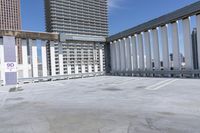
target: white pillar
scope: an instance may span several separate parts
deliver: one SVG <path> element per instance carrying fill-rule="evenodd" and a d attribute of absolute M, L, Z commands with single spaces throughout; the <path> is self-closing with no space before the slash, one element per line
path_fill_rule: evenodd
<path fill-rule="evenodd" d="M 0 74 L 1 78 L 2 82 L 3 80 L 3 84 L 5 84 L 5 71 L 4 67 L 5 63 L 4 56 L 4 49 L 3 42 L 3 38 L 0 38 L 0 68 L 1 76 Z"/>
<path fill-rule="evenodd" d="M 55 45 L 53 41 L 51 41 L 50 44 L 50 56 L 51 60 L 50 58 L 51 62 L 50 61 L 51 64 L 51 76 L 55 76 L 56 74 L 55 60 Z"/>
<path fill-rule="evenodd" d="M 116 56 L 115 54 L 116 58 L 116 65 L 115 63 L 116 67 L 116 71 L 118 71 L 118 73 L 121 69 L 120 56 L 120 43 L 118 41 L 114 41 L 115 45 L 115 52 Z"/>
<path fill-rule="evenodd" d="M 111 58 L 111 66 L 112 70 L 111 68 L 112 72 L 115 72 L 117 69 L 117 60 L 116 51 L 117 47 L 116 49 L 117 45 L 115 41 L 114 44 L 112 41 L 110 44 L 110 50 L 111 54 L 110 52 Z"/>
<path fill-rule="evenodd" d="M 92 65 L 90 63 L 88 66 L 88 73 L 92 73 Z"/>
<path fill-rule="evenodd" d="M 126 70 L 126 66 L 127 68 L 126 63 L 126 46 L 125 39 L 124 37 L 121 41 L 122 48 L 123 54 L 122 58 L 123 56 L 123 72 L 127 71 Z"/>
<path fill-rule="evenodd" d="M 78 74 L 79 72 L 78 67 L 78 63 L 77 52 L 77 48 L 75 48 L 74 51 L 75 60 L 74 63 L 74 68 L 75 74 Z"/>
<path fill-rule="evenodd" d="M 119 43 L 119 47 L 120 53 L 119 51 L 120 55 L 120 72 L 124 71 L 123 70 L 124 62 L 123 54 L 124 55 L 123 51 L 122 42 L 119 38 L 118 43 Z"/>
<path fill-rule="evenodd" d="M 100 46 L 99 49 L 99 56 L 100 68 L 100 72 L 103 72 L 104 70 L 103 57 L 103 45 L 102 44 L 98 45 Z"/>
<path fill-rule="evenodd" d="M 169 52 L 168 39 L 167 26 L 165 25 L 166 26 L 162 26 L 161 29 L 161 36 L 162 40 L 161 38 L 162 42 L 162 51 L 163 53 L 162 52 L 163 56 L 163 69 L 165 70 L 169 70 L 170 69 L 169 60 Z"/>
<path fill-rule="evenodd" d="M 131 55 L 132 57 L 131 53 L 132 49 L 131 44 L 131 39 L 130 35 L 127 39 L 126 37 L 126 42 L 127 46 L 126 44 L 127 48 L 127 60 L 128 64 L 127 62 L 128 70 L 129 72 L 132 71 L 132 59 Z"/>
<path fill-rule="evenodd" d="M 96 63 L 94 66 L 94 71 L 95 73 L 98 72 L 98 65 Z"/>
<path fill-rule="evenodd" d="M 85 73 L 85 65 L 82 65 L 81 67 L 82 73 Z"/>
<path fill-rule="evenodd" d="M 146 57 L 146 69 L 148 70 L 152 70 L 152 64 L 151 51 L 150 36 L 150 35 L 149 31 L 145 31 L 147 32 L 144 32 L 145 45 L 145 49 L 146 55 L 145 53 Z"/>
<path fill-rule="evenodd" d="M 110 51 L 111 65 L 111 71 L 114 72 L 114 63 L 115 59 L 114 61 L 114 55 L 115 47 L 113 43 L 111 41 L 110 43 Z"/>
<path fill-rule="evenodd" d="M 113 69 L 114 72 L 117 71 L 117 62 L 116 49 L 117 45 L 115 41 L 114 43 L 112 43 L 113 48 L 112 46 L 113 51 L 112 49 L 113 53 L 113 56 L 112 54 L 114 61 L 113 59 L 113 64 L 114 66 L 113 67 L 114 71 Z"/>
<path fill-rule="evenodd" d="M 132 69 L 133 71 L 137 71 L 138 69 L 138 63 L 137 59 L 138 61 L 137 54 L 137 47 L 136 40 L 136 36 L 132 36 L 131 39 L 132 55 L 131 54 L 132 58 Z"/>
<path fill-rule="evenodd" d="M 30 54 L 31 58 L 32 72 L 32 76 L 34 77 L 38 77 L 38 58 L 37 49 L 36 40 L 29 39 L 30 49 L 31 47 Z"/>
<path fill-rule="evenodd" d="M 143 43 L 143 39 L 142 34 L 138 34 L 137 36 L 138 42 L 138 48 L 139 62 L 139 70 L 144 70 L 144 52 Z"/>
<path fill-rule="evenodd" d="M 177 22 L 175 22 L 171 24 L 172 26 L 172 42 L 173 56 L 173 66 L 174 70 L 180 70 L 181 68 L 180 59 L 180 55 L 179 44 L 178 29 Z"/>
<path fill-rule="evenodd" d="M 60 75 L 64 75 L 64 69 L 63 56 L 63 48 L 62 43 L 58 43 L 59 57 L 59 65 Z"/>
<path fill-rule="evenodd" d="M 185 68 L 188 70 L 192 70 L 193 68 L 193 60 L 192 45 L 191 35 L 190 26 L 190 22 L 189 18 L 185 18 L 187 19 L 183 19 L 183 38 L 184 42 L 183 40 L 184 45 L 185 55 Z"/>
<path fill-rule="evenodd" d="M 125 53 L 124 52 L 125 56 L 125 70 L 126 72 L 129 71 L 129 62 L 130 64 L 129 59 L 129 53 L 128 44 L 130 43 L 127 42 L 127 38 L 123 38 L 124 45 L 124 49 Z"/>
<path fill-rule="evenodd" d="M 98 44 L 94 44 L 93 53 L 93 57 L 94 71 L 95 73 L 98 72 L 98 68 L 97 57 L 97 48 Z M 99 45 L 100 45 L 100 44 L 99 43 Z M 96 47 L 96 48 L 95 49 L 95 47 Z"/>
<path fill-rule="evenodd" d="M 67 65 L 67 71 L 68 75 L 71 75 L 71 65 Z"/>
<path fill-rule="evenodd" d="M 157 29 L 153 29 L 152 31 L 153 39 L 153 46 L 154 58 L 154 62 L 155 70 L 160 70 L 160 60 L 159 47 L 158 32 L 158 30 Z"/>
<path fill-rule="evenodd" d="M 125 59 L 125 49 L 124 45 L 125 45 L 123 40 L 119 40 L 120 52 L 120 71 L 123 72 L 125 71 L 126 67 L 125 62 L 126 64 Z"/>
<path fill-rule="evenodd" d="M 47 56 L 46 52 L 47 54 L 46 48 L 46 44 L 47 42 L 43 40 L 41 42 L 41 52 L 42 56 L 41 54 L 42 60 L 42 76 L 44 77 L 48 76 L 47 73 Z"/>
<path fill-rule="evenodd" d="M 198 55 L 198 65 L 200 70 L 200 15 L 199 13 L 196 17 L 196 21 L 197 31 L 197 41 Z"/>
<path fill-rule="evenodd" d="M 75 74 L 78 74 L 79 73 L 78 64 L 75 64 Z"/>
<path fill-rule="evenodd" d="M 22 60 L 23 70 L 23 78 L 29 78 L 29 69 L 28 64 L 29 66 L 28 59 L 28 52 L 27 54 L 28 50 L 27 45 L 27 40 L 26 39 L 22 39 L 22 58 L 23 62 Z"/>

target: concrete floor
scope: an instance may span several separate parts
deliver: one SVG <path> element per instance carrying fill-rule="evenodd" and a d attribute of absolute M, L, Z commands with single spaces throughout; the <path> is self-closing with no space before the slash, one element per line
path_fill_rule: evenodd
<path fill-rule="evenodd" d="M 125 77 L 112 77 L 106 76 L 104 77 L 100 77 L 62 81 L 50 82 L 33 84 L 29 84 L 22 86 L 23 91 L 17 92 L 7 93 L 6 88 L 1 87 L 0 92 L 0 133 L 200 133 L 200 79 L 181 79 L 147 78 Z"/>

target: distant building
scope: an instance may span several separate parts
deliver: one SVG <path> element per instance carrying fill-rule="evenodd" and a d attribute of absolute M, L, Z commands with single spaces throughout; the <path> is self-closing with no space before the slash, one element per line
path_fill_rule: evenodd
<path fill-rule="evenodd" d="M 45 0 L 46 21 L 46 31 L 51 32 L 55 32 L 73 34 L 83 35 L 102 36 L 107 37 L 108 33 L 108 23 L 107 4 L 107 0 Z"/>
<path fill-rule="evenodd" d="M 21 30 L 21 23 L 20 6 L 20 0 L 0 0 L 0 30 Z M 18 48 L 18 60 L 19 58 L 18 62 L 21 63 L 22 61 L 22 56 L 21 51 L 20 40 L 16 40 L 19 42 L 17 42 Z"/>
<path fill-rule="evenodd" d="M 54 32 L 61 33 L 60 39 L 64 43 L 56 43 L 58 42 L 51 43 L 49 42 L 47 50 L 48 62 L 49 75 L 55 75 L 76 74 L 97 72 L 101 72 L 105 70 L 105 65 L 104 46 L 106 39 L 108 35 L 108 19 L 107 0 L 44 0 L 45 2 L 46 29 L 47 32 Z"/>

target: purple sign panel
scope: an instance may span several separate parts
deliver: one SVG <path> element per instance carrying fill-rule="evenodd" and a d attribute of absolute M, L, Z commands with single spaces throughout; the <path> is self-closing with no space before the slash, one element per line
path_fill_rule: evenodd
<path fill-rule="evenodd" d="M 8 36 L 4 36 L 3 39 L 4 51 L 5 67 L 5 85 L 16 85 L 17 83 L 17 78 L 16 61 L 16 52 L 15 41 L 15 37 Z"/>

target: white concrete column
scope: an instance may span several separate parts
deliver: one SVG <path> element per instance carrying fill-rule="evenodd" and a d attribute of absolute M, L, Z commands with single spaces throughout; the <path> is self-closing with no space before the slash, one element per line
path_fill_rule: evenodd
<path fill-rule="evenodd" d="M 143 43 L 143 39 L 142 34 L 137 34 L 138 44 L 138 48 L 139 62 L 139 70 L 144 70 L 144 52 Z"/>
<path fill-rule="evenodd" d="M 137 59 L 138 61 L 137 54 L 137 47 L 136 40 L 136 36 L 132 36 L 131 39 L 132 55 L 131 54 L 132 58 L 132 69 L 133 71 L 137 71 L 138 69 L 138 63 Z"/>
<path fill-rule="evenodd" d="M 92 73 L 92 65 L 90 64 L 88 64 L 88 73 Z"/>
<path fill-rule="evenodd" d="M 113 55 L 112 55 L 114 60 L 113 63 L 114 66 L 113 67 L 114 70 L 112 71 L 116 72 L 117 70 L 117 62 L 116 49 L 117 46 L 116 41 L 112 43 L 113 48 L 112 46 L 113 49 L 112 52 L 113 50 Z"/>
<path fill-rule="evenodd" d="M 145 47 L 145 49 L 146 55 L 145 53 L 146 57 L 146 69 L 148 70 L 152 70 L 152 64 L 151 51 L 150 36 L 150 35 L 149 31 L 145 31 L 147 32 L 144 32 Z"/>
<path fill-rule="evenodd" d="M 113 48 L 112 52 L 113 50 L 113 55 L 112 55 L 114 60 L 113 63 L 114 66 L 113 67 L 114 70 L 112 71 L 116 72 L 117 70 L 117 62 L 116 49 L 117 45 L 115 41 L 112 45 L 113 45 L 112 49 Z"/>
<path fill-rule="evenodd" d="M 94 66 L 94 71 L 95 73 L 98 72 L 98 65 L 96 63 Z"/>
<path fill-rule="evenodd" d="M 29 69 L 28 64 L 29 66 L 28 59 L 28 55 L 27 40 L 26 39 L 22 39 L 22 58 L 23 72 L 23 78 L 29 78 Z"/>
<path fill-rule="evenodd" d="M 119 38 L 118 43 L 119 43 L 120 57 L 120 72 L 122 72 L 124 68 L 124 60 L 123 56 L 124 54 L 123 49 L 122 42 Z"/>
<path fill-rule="evenodd" d="M 85 65 L 82 65 L 81 67 L 82 73 L 85 73 Z"/>
<path fill-rule="evenodd" d="M 111 64 L 111 71 L 114 72 L 114 60 L 115 62 L 114 58 L 114 54 L 115 48 L 113 42 L 110 42 L 110 50 Z"/>
<path fill-rule="evenodd" d="M 153 29 L 152 31 L 153 39 L 153 50 L 154 54 L 153 52 L 154 56 L 154 62 L 155 70 L 160 70 L 160 60 L 159 47 L 158 32 L 158 30 L 157 29 Z"/>
<path fill-rule="evenodd" d="M 53 41 L 51 41 L 50 44 L 50 56 L 51 60 L 50 58 L 51 62 L 50 61 L 51 64 L 51 76 L 55 76 L 56 74 L 55 60 L 55 45 Z"/>
<path fill-rule="evenodd" d="M 38 77 L 38 56 L 37 49 L 36 40 L 29 39 L 29 45 L 31 49 L 30 50 L 31 61 L 32 69 L 32 76 L 34 77 Z"/>
<path fill-rule="evenodd" d="M 134 70 L 132 68 L 133 64 L 133 60 L 132 62 L 133 58 L 133 54 L 132 51 L 133 53 L 132 48 L 132 40 L 130 39 L 132 39 L 130 35 L 127 39 L 128 46 L 129 48 L 128 47 L 129 53 L 129 71 L 130 71 Z"/>
<path fill-rule="evenodd" d="M 100 68 L 100 72 L 103 72 L 104 70 L 103 57 L 103 45 L 102 44 L 98 45 L 100 46 L 99 49 L 99 56 Z"/>
<path fill-rule="evenodd" d="M 78 63 L 77 52 L 77 48 L 75 48 L 74 51 L 75 60 L 74 63 L 74 68 L 75 74 L 78 74 L 79 72 L 78 67 Z"/>
<path fill-rule="evenodd" d="M 196 21 L 197 31 L 197 41 L 198 55 L 198 65 L 200 70 L 200 15 L 199 13 L 196 17 Z"/>
<path fill-rule="evenodd" d="M 4 85 L 5 83 L 5 71 L 4 64 L 5 66 L 4 53 L 4 49 L 3 42 L 3 38 L 0 38 L 0 71 L 1 75 L 0 76 L 2 77 L 0 77 L 3 82 Z"/>
<path fill-rule="evenodd" d="M 115 54 L 116 58 L 116 65 L 115 63 L 116 67 L 116 71 L 118 71 L 118 73 L 121 69 L 120 56 L 121 55 L 120 52 L 120 43 L 118 41 L 114 41 L 115 45 L 115 52 L 116 56 Z"/>
<path fill-rule="evenodd" d="M 59 65 L 60 75 L 64 75 L 64 69 L 63 56 L 63 48 L 62 43 L 58 43 L 59 57 Z"/>
<path fill-rule="evenodd" d="M 124 45 L 124 49 L 125 53 L 124 52 L 125 56 L 125 70 L 126 72 L 129 71 L 129 56 L 128 58 L 129 54 L 128 45 L 127 38 L 123 38 Z"/>
<path fill-rule="evenodd" d="M 82 46 L 81 53 L 81 73 L 86 73 L 85 68 L 84 55 L 84 50 Z"/>
<path fill-rule="evenodd" d="M 95 74 L 97 71 L 98 73 L 98 69 L 97 56 L 97 48 L 94 48 L 98 46 L 98 44 L 94 44 L 93 55 L 94 69 Z M 95 47 L 95 45 L 96 45 L 96 46 Z"/>
<path fill-rule="evenodd" d="M 41 43 L 41 52 L 42 56 L 41 54 L 42 60 L 42 76 L 44 77 L 48 76 L 47 71 L 47 54 L 46 47 L 47 41 L 42 40 Z"/>
<path fill-rule="evenodd" d="M 180 55 L 179 42 L 178 31 L 178 27 L 177 22 L 175 22 L 171 24 L 172 28 L 172 42 L 173 56 L 173 66 L 174 70 L 180 70 L 181 68 Z"/>
<path fill-rule="evenodd" d="M 78 64 L 75 64 L 75 74 L 78 74 L 79 73 Z"/>
<path fill-rule="evenodd" d="M 71 65 L 68 64 L 67 67 L 67 74 L 69 75 L 73 74 L 71 72 Z"/>
<path fill-rule="evenodd" d="M 184 42 L 183 40 L 184 45 L 185 57 L 185 68 L 188 70 L 192 70 L 193 68 L 193 60 L 192 45 L 191 35 L 190 26 L 190 22 L 189 18 L 185 18 L 187 19 L 183 19 L 183 38 Z"/>
<path fill-rule="evenodd" d="M 130 49 L 131 45 L 130 47 L 130 41 L 129 37 L 127 38 L 125 38 L 125 44 L 126 48 L 125 46 L 126 50 L 126 71 L 131 71 L 131 47 Z"/>
<path fill-rule="evenodd" d="M 163 61 L 163 69 L 165 70 L 169 70 L 170 69 L 169 60 L 169 50 L 168 39 L 167 26 L 165 25 L 166 26 L 162 26 L 161 29 L 161 33 L 162 47 Z"/>
<path fill-rule="evenodd" d="M 90 73 L 92 72 L 91 60 L 90 57 L 90 49 L 87 50 L 88 54 L 88 65 L 87 63 L 88 67 L 87 66 L 88 70 L 87 68 L 89 74 Z"/>
<path fill-rule="evenodd" d="M 125 72 L 127 67 L 126 64 L 126 45 L 125 41 L 126 42 L 124 37 L 121 41 L 122 48 L 123 54 L 123 72 Z"/>

